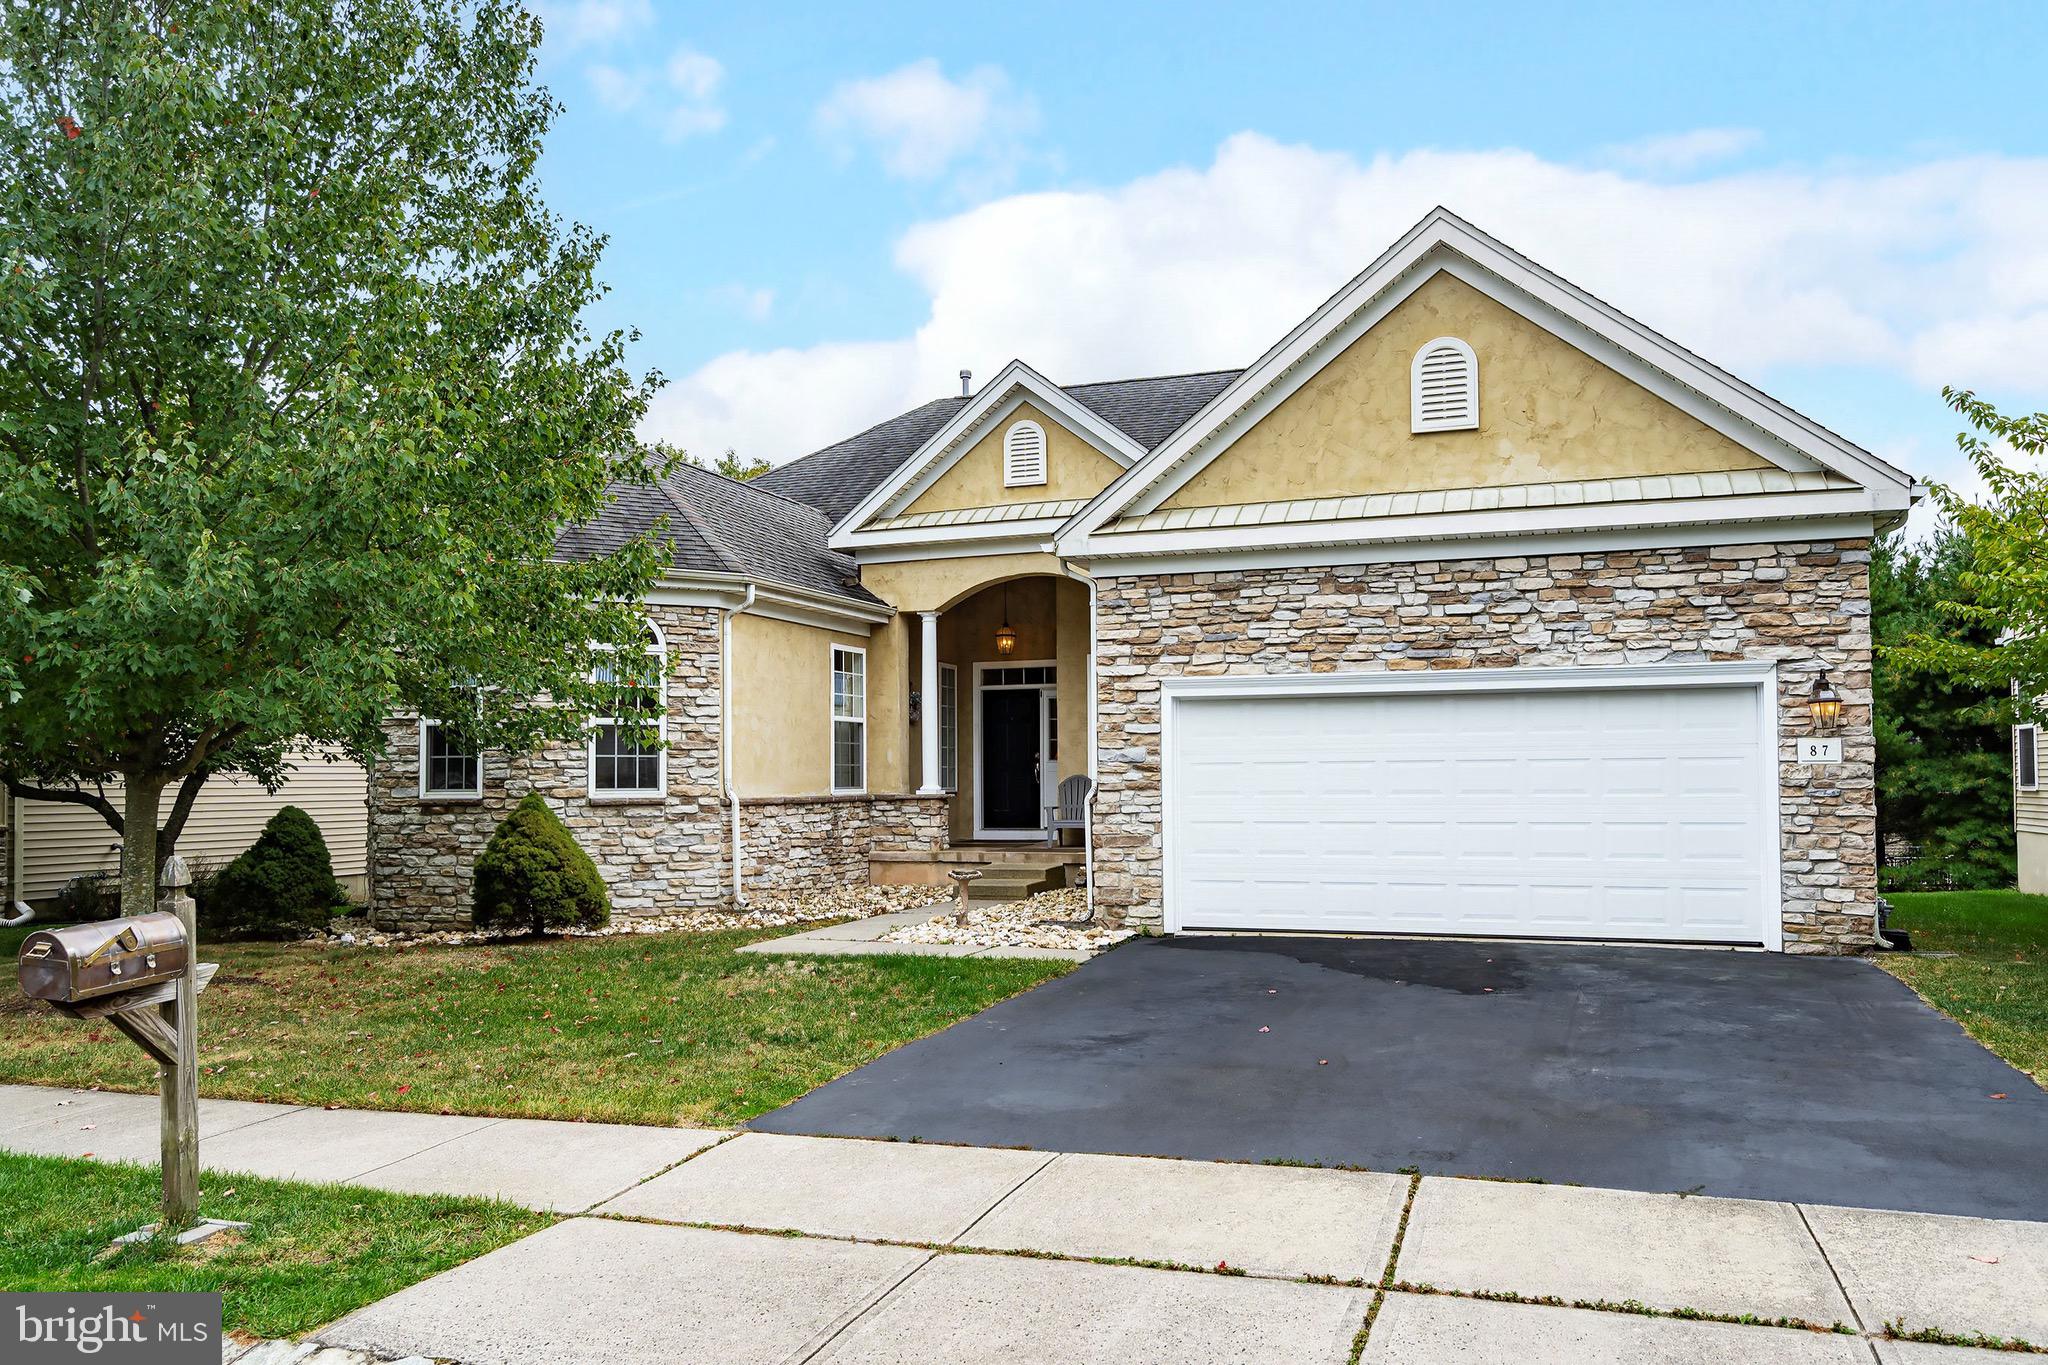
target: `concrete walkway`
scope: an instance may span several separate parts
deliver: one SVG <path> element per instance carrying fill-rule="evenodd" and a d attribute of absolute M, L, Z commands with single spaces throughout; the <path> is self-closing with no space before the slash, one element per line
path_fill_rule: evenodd
<path fill-rule="evenodd" d="M 1178 1365 L 1210 1361 L 1347 1362 L 1358 1345 L 1371 1365 L 1448 1361 L 1967 1364 L 2011 1355 L 1885 1338 L 1887 1324 L 1940 1339 L 2048 1341 L 2048 1224 L 1385 1173 L 784 1136 L 387 1114 L 207 1102 L 205 1160 L 210 1167 L 419 1190 L 499 1194 L 541 1207 L 589 1211 L 392 1296 L 314 1334 L 318 1343 L 380 1359 L 422 1355 L 482 1365 L 572 1362 L 1059 1362 Z M 0 1086 L 0 1147 L 135 1158 L 141 1129 L 154 1135 L 154 1099 Z"/>
<path fill-rule="evenodd" d="M 963 944 L 931 944 L 883 941 L 883 935 L 899 927 L 924 923 L 946 909 L 942 903 L 827 926 L 798 934 L 760 941 L 739 948 L 739 952 L 772 955 L 895 955 L 1031 959 L 1085 962 L 1092 956 L 1088 950 L 1023 946 L 979 946 Z"/>

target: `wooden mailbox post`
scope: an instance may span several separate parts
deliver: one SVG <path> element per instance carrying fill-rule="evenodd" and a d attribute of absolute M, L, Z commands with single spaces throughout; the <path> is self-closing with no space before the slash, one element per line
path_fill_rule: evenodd
<path fill-rule="evenodd" d="M 196 1000 L 217 968 L 197 961 L 196 904 L 187 892 L 192 876 L 183 858 L 173 857 L 163 865 L 157 915 L 37 932 L 23 942 L 21 968 L 24 989 L 69 1018 L 105 1020 L 117 1027 L 156 1061 L 161 1069 L 162 1232 L 181 1232 L 197 1222 L 198 1182 Z M 131 989 L 117 986 L 125 971 L 141 981 Z M 165 920 L 176 918 L 177 935 Z"/>

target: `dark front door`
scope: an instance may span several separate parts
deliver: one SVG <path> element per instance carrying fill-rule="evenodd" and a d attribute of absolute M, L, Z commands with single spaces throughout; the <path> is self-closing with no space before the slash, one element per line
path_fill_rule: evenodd
<path fill-rule="evenodd" d="M 989 690 L 982 693 L 982 771 L 980 775 L 983 824 L 988 829 L 1036 829 L 1041 827 L 1039 762 L 1041 696 L 1035 689 Z"/>

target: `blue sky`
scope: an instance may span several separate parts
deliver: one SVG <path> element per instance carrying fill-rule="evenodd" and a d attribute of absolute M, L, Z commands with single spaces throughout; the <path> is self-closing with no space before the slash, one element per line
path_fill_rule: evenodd
<path fill-rule="evenodd" d="M 639 0 L 552 0 L 541 77 L 566 105 L 542 167 L 550 204 L 610 236 L 599 325 L 638 327 L 637 362 L 670 377 L 647 428 L 691 447 L 786 459 L 953 387 L 960 367 L 987 375 L 1015 355 L 1068 383 L 1246 362 L 1437 201 L 1880 454 L 1934 477 L 1956 474 L 1941 383 L 1968 383 L 2011 407 L 2048 407 L 2048 124 L 2037 99 L 2048 6 L 1987 4 L 1291 6 L 694 6 Z"/>

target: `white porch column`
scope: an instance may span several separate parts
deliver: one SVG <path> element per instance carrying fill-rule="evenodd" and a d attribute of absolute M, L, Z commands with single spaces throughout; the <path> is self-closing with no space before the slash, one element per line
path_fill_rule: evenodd
<path fill-rule="evenodd" d="M 920 684 L 922 703 L 920 722 L 921 764 L 921 783 L 918 794 L 928 796 L 944 794 L 940 781 L 940 674 L 938 652 L 938 611 L 918 612 L 921 623 L 921 657 Z"/>

